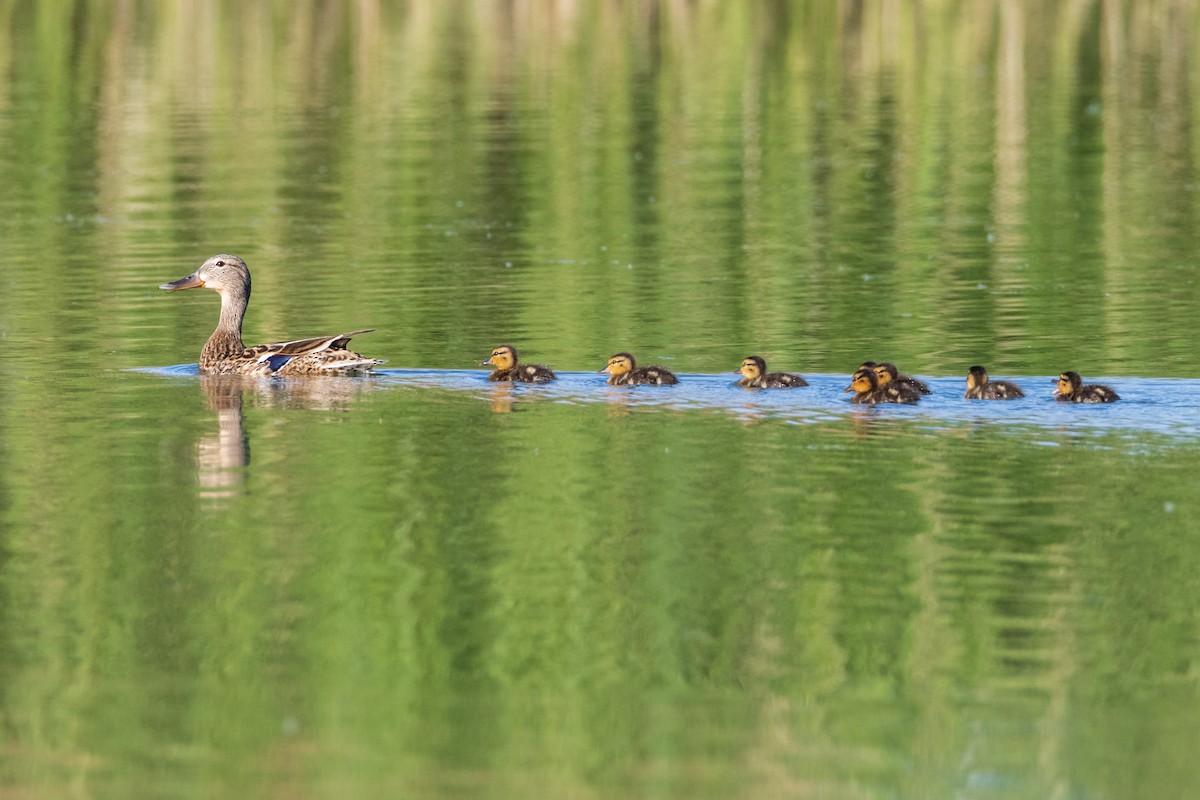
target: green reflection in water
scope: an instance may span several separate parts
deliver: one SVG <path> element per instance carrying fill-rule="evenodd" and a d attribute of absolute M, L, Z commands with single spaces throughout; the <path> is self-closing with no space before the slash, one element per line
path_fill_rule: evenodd
<path fill-rule="evenodd" d="M 567 793 L 738 795 L 749 786 L 774 795 L 796 787 L 884 796 L 901 784 L 918 793 L 993 784 L 1022 797 L 1093 780 L 1083 766 L 1111 745 L 1088 741 L 1094 728 L 1149 722 L 1145 715 L 1179 714 L 1180 689 L 1193 684 L 1196 551 L 1187 535 L 1192 447 L 1141 459 L 1069 439 L 1057 447 L 1029 444 L 1026 432 L 988 427 L 935 438 L 902 419 L 866 415 L 809 427 L 698 412 L 630 411 L 622 403 L 571 405 L 497 393 L 489 398 L 348 382 L 346 391 L 220 386 L 139 376 L 115 403 L 141 399 L 136 421 L 106 426 L 99 439 L 176 426 L 147 459 L 162 480 L 137 477 L 144 464 L 119 461 L 78 487 L 57 483 L 57 465 L 8 485 L 24 521 L 40 495 L 59 498 L 6 538 L 5 707 L 15 761 L 5 780 L 49 792 L 83 779 L 104 796 L 145 784 L 166 768 L 195 793 L 248 786 L 335 785 L 356 792 L 403 789 L 441 797 L 484 785 L 502 797 L 551 786 Z M 79 431 L 67 423 L 43 439 L 43 452 L 57 453 Z M 1171 751 L 1121 755 L 1130 769 L 1167 759 Z M 232 449 L 223 466 L 207 452 L 217 437 Z"/>
<path fill-rule="evenodd" d="M 1194 377 L 1196 235 L 1192 3 L 682 4 L 584 2 L 505 7 L 484 3 L 159 4 L 136 2 L 0 2 L 0 338 L 0 595 L 0 793 L 24 797 L 313 795 L 686 797 L 1185 796 L 1196 783 L 1198 557 L 1194 533 L 1195 442 L 1131 432 L 962 422 L 937 429 L 904 415 L 835 413 L 813 424 L 740 419 L 739 408 L 666 409 L 345 381 L 295 387 L 214 383 L 121 371 L 194 360 L 217 318 L 215 297 L 164 297 L 153 288 L 222 250 L 242 253 L 256 276 L 246 339 L 257 342 L 374 325 L 362 348 L 398 367 L 471 368 L 500 340 L 563 370 L 592 370 L 625 347 L 684 372 L 722 372 L 755 351 L 782 369 L 844 374 L 864 358 L 891 358 L 913 373 L 954 376 L 980 361 L 999 374 Z"/>

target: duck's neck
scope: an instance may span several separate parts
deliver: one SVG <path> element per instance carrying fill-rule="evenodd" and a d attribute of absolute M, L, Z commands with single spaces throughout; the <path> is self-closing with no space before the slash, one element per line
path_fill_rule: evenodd
<path fill-rule="evenodd" d="M 201 366 L 231 357 L 240 356 L 245 348 L 241 336 L 242 323 L 249 299 L 249 286 L 242 290 L 228 289 L 220 293 L 222 302 L 218 325 L 204 346 L 201 356 Z"/>

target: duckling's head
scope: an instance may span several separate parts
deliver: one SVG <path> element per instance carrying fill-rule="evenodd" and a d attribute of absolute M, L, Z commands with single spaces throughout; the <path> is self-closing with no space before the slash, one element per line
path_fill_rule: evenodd
<path fill-rule="evenodd" d="M 251 280 L 249 271 L 244 261 L 235 255 L 220 254 L 207 259 L 202 266 L 191 274 L 178 280 L 160 285 L 160 289 L 172 291 L 194 288 L 211 288 L 223 296 L 228 292 L 248 299 L 251 291 Z"/>
<path fill-rule="evenodd" d="M 1071 371 L 1067 371 L 1060 374 L 1057 380 L 1057 386 L 1051 395 L 1058 395 L 1064 397 L 1070 397 L 1076 393 L 1082 384 L 1081 376 L 1077 372 Z"/>
<path fill-rule="evenodd" d="M 606 373 L 616 376 L 627 374 L 635 368 L 636 364 L 634 357 L 630 354 L 625 352 L 621 352 L 613 355 L 608 360 L 607 366 L 597 372 Z"/>
<path fill-rule="evenodd" d="M 873 371 L 876 376 L 879 386 L 885 386 L 897 377 L 899 373 L 895 365 L 887 362 L 876 364 Z"/>
<path fill-rule="evenodd" d="M 765 360 L 758 356 L 748 356 L 743 361 L 739 368 L 736 372 L 741 374 L 744 379 L 752 381 L 765 374 L 766 370 Z"/>
<path fill-rule="evenodd" d="M 859 370 L 866 369 L 873 370 L 877 366 L 877 362 L 872 361 L 868 360 L 861 363 L 858 368 Z"/>
<path fill-rule="evenodd" d="M 970 367 L 966 380 L 967 390 L 973 390 L 979 388 L 987 384 L 989 379 L 985 368 L 979 365 Z"/>
<path fill-rule="evenodd" d="M 507 370 L 512 368 L 517 362 L 518 358 L 516 349 L 510 345 L 503 344 L 494 348 L 489 358 L 481 363 L 481 365 L 492 365 L 498 370 Z"/>
<path fill-rule="evenodd" d="M 859 369 L 853 374 L 851 384 L 843 391 L 848 392 L 852 391 L 861 394 L 876 391 L 879 387 L 879 381 L 876 373 L 870 369 Z"/>

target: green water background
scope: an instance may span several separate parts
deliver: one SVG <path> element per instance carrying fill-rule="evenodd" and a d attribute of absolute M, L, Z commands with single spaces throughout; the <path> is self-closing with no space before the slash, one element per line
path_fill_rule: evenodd
<path fill-rule="evenodd" d="M 157 292 L 217 251 L 242 254 L 255 274 L 247 342 L 375 326 L 356 346 L 400 369 L 469 370 L 502 340 L 567 373 L 593 371 L 624 348 L 686 374 L 727 372 L 755 351 L 779 369 L 845 375 L 865 358 L 887 358 L 918 374 L 956 377 L 978 362 L 1000 375 L 1051 376 L 1066 368 L 1109 379 L 1146 416 L 1190 392 L 1196 372 L 1197 7 L 1195 2 L 974 3 L 334 2 L 0 2 L 0 743 L 0 797 L 1187 798 L 1200 781 L 1200 538 L 1196 439 L 1114 425 L 1082 429 L 1070 415 L 1010 425 L 996 415 L 934 428 L 908 415 L 834 412 L 810 424 L 745 413 L 757 400 L 683 409 L 379 380 L 280 387 L 129 370 L 194 362 L 217 317 L 212 294 Z"/>

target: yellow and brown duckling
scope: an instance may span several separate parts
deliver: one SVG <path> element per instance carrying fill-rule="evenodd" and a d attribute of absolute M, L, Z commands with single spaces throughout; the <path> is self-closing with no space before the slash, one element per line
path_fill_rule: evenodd
<path fill-rule="evenodd" d="M 990 380 L 986 370 L 983 366 L 970 366 L 966 381 L 965 399 L 1015 399 L 1024 397 L 1023 391 L 1016 385 L 1010 382 Z"/>
<path fill-rule="evenodd" d="M 1110 387 L 1098 384 L 1084 385 L 1081 377 L 1077 372 L 1067 371 L 1060 374 L 1057 380 L 1057 386 L 1052 393 L 1058 401 L 1080 403 L 1105 403 L 1114 402 L 1120 399 L 1117 393 Z"/>
<path fill-rule="evenodd" d="M 199 373 L 204 374 L 235 374 L 260 376 L 331 375 L 351 375 L 365 373 L 385 361 L 365 357 L 346 348 L 351 337 L 370 332 L 366 329 L 331 335 L 246 347 L 242 341 L 241 327 L 251 294 L 251 277 L 245 262 L 236 255 L 220 254 L 207 259 L 196 271 L 180 279 L 160 285 L 160 290 L 175 291 L 196 288 L 210 288 L 221 296 L 221 307 L 218 325 L 204 346 L 199 359 Z"/>
<path fill-rule="evenodd" d="M 767 372 L 766 363 L 762 357 L 752 355 L 745 358 L 736 373 L 742 375 L 742 379 L 738 381 L 737 385 L 746 388 L 794 388 L 808 385 L 807 381 L 800 375 L 791 373 L 779 372 Z"/>
<path fill-rule="evenodd" d="M 626 352 L 622 352 L 609 357 L 606 367 L 597 372 L 610 374 L 606 382 L 610 385 L 673 385 L 678 383 L 678 379 L 672 372 L 665 368 L 658 365 L 638 367 L 634 356 Z"/>
<path fill-rule="evenodd" d="M 487 360 L 483 361 L 480 365 L 491 365 L 495 368 L 487 377 L 488 381 L 499 382 L 513 382 L 538 383 L 551 381 L 556 379 L 555 373 L 546 366 L 538 364 L 519 364 L 517 350 L 512 346 L 505 343 L 494 348 Z"/>
<path fill-rule="evenodd" d="M 857 404 L 874 404 L 885 403 L 912 404 L 918 402 L 920 398 L 920 394 L 914 390 L 894 384 L 881 385 L 875 371 L 868 368 L 856 370 L 853 376 L 851 383 L 844 391 L 856 393 L 850 402 Z"/>
<path fill-rule="evenodd" d="M 900 373 L 895 365 L 889 362 L 882 362 L 875 365 L 873 369 L 881 386 L 892 385 L 905 392 L 913 392 L 919 395 L 928 395 L 932 392 L 924 382 Z"/>

